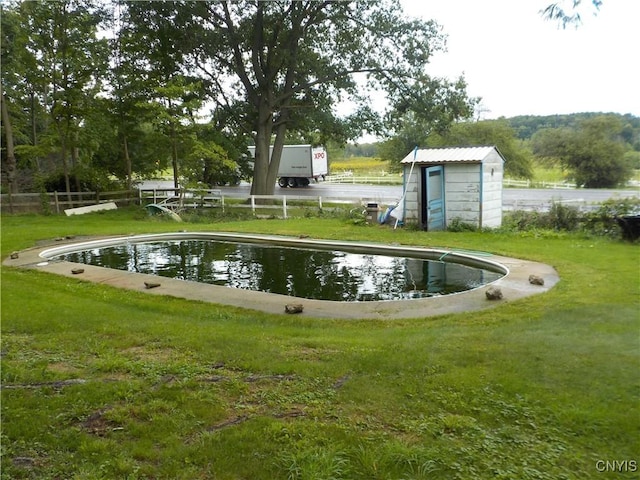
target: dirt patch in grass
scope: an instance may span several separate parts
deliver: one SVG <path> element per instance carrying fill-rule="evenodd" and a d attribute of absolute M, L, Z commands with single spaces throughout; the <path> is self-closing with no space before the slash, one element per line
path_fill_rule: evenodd
<path fill-rule="evenodd" d="M 111 410 L 111 407 L 106 407 L 91 414 L 81 425 L 82 429 L 88 433 L 97 436 L 102 437 L 113 431 L 121 430 L 123 428 L 118 424 L 105 416 L 108 411 Z"/>
<path fill-rule="evenodd" d="M 333 355 L 341 353 L 336 349 L 313 347 L 298 347 L 290 350 L 289 349 L 288 356 L 293 357 L 298 359 L 311 360 L 324 360 Z"/>
<path fill-rule="evenodd" d="M 84 379 L 69 379 L 67 380 L 54 381 L 46 382 L 22 383 L 18 384 L 3 384 L 1 389 L 24 389 L 45 388 L 49 387 L 50 388 L 59 389 L 67 386 L 83 384 L 88 381 Z"/>
<path fill-rule="evenodd" d="M 122 351 L 123 355 L 136 360 L 147 361 L 167 361 L 172 359 L 176 356 L 174 350 L 169 348 L 150 348 L 146 346 L 134 346 L 126 349 Z"/>
<path fill-rule="evenodd" d="M 249 419 L 249 415 L 244 415 L 238 416 L 231 417 L 220 422 L 206 429 L 211 432 L 217 431 L 228 427 L 237 425 L 243 423 Z"/>
<path fill-rule="evenodd" d="M 77 374 L 83 370 L 72 365 L 67 362 L 55 362 L 47 364 L 46 370 L 53 373 L 64 374 Z"/>

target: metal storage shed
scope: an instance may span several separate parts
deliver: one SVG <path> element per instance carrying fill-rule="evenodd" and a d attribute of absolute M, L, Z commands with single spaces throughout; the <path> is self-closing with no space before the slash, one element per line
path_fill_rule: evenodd
<path fill-rule="evenodd" d="M 404 177 L 404 193 L 400 208 L 403 212 L 405 222 L 417 223 L 427 230 L 443 230 L 455 219 L 480 227 L 500 227 L 502 220 L 502 189 L 504 158 L 495 146 L 477 146 L 475 147 L 462 147 L 417 149 L 406 156 L 402 161 Z"/>

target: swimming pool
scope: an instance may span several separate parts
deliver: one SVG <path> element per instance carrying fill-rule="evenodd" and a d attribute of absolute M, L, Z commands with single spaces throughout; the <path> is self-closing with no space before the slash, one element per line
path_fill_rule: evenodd
<path fill-rule="evenodd" d="M 308 299 L 339 301 L 367 301 L 416 299 L 460 292 L 482 286 L 501 278 L 506 272 L 492 264 L 468 266 L 463 258 L 451 259 L 446 255 L 433 259 L 424 258 L 425 253 L 405 252 L 401 255 L 379 252 L 371 253 L 361 246 L 355 251 L 347 246 L 323 248 L 299 245 L 279 245 L 272 242 L 256 241 L 221 240 L 214 238 L 177 238 L 149 241 L 128 239 L 120 244 L 87 248 L 80 245 L 80 250 L 61 254 L 52 259 L 86 264 L 138 273 L 144 273 L 235 288 L 273 293 Z"/>
<path fill-rule="evenodd" d="M 282 236 L 217 232 L 175 232 L 160 234 L 137 235 L 103 238 L 67 238 L 45 241 L 39 246 L 25 250 L 4 259 L 3 265 L 38 270 L 54 274 L 128 290 L 134 290 L 151 295 L 164 295 L 234 307 L 246 308 L 269 313 L 283 313 L 286 303 L 299 302 L 304 305 L 304 316 L 339 319 L 392 319 L 426 317 L 491 308 L 532 295 L 546 292 L 560 280 L 553 266 L 537 262 L 483 252 L 462 251 L 453 249 L 314 239 Z M 76 251 L 133 243 L 180 240 L 197 239 L 231 241 L 268 244 L 282 246 L 304 247 L 365 253 L 415 257 L 436 260 L 459 261 L 466 265 L 492 269 L 505 275 L 489 285 L 502 289 L 504 299 L 497 301 L 488 301 L 485 295 L 488 285 L 457 293 L 404 300 L 386 301 L 332 301 L 309 299 L 274 293 L 241 289 L 113 269 L 53 259 L 60 255 Z M 527 280 L 532 273 L 544 279 L 544 285 L 533 285 Z M 146 289 L 147 282 L 162 284 L 158 288 Z M 84 273 L 76 274 L 80 269 Z"/>

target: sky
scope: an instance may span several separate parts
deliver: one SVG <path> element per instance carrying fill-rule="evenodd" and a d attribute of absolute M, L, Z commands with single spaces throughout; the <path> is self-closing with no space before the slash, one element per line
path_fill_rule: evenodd
<path fill-rule="evenodd" d="M 637 33 L 640 22 L 640 0 L 605 0 L 597 15 L 589 0 L 584 0 L 581 7 L 582 24 L 577 27 L 569 26 L 564 29 L 557 23 L 542 18 L 540 11 L 555 0 L 400 0 L 407 16 L 436 20 L 448 36 L 446 53 L 437 52 L 428 69 L 429 75 L 454 79 L 463 74 L 468 84 L 467 91 L 470 96 L 482 98 L 478 114 L 482 120 L 523 115 L 547 115 L 583 112 L 612 112 L 640 116 L 640 65 L 638 54 L 640 39 Z"/>

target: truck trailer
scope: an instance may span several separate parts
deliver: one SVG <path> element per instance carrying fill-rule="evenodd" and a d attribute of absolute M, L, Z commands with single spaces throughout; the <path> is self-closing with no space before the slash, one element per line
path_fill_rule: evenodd
<path fill-rule="evenodd" d="M 284 145 L 282 153 L 278 173 L 278 185 L 284 188 L 305 187 L 309 185 L 311 180 L 319 181 L 324 179 L 328 172 L 328 156 L 326 150 L 323 146 L 301 145 Z M 255 160 L 255 147 L 251 146 L 249 149 L 251 155 Z M 270 146 L 270 155 L 274 147 Z"/>

